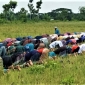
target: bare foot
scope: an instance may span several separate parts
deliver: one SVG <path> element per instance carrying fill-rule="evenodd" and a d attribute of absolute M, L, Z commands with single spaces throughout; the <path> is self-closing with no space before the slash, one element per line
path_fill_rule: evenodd
<path fill-rule="evenodd" d="M 17 65 L 17 68 L 20 72 L 21 70 L 21 69 L 19 65 Z"/>
<path fill-rule="evenodd" d="M 26 67 L 30 67 L 30 64 L 28 63 L 25 64 Z"/>
<path fill-rule="evenodd" d="M 32 67 L 33 63 L 31 60 L 30 61 L 29 59 L 29 63 Z"/>

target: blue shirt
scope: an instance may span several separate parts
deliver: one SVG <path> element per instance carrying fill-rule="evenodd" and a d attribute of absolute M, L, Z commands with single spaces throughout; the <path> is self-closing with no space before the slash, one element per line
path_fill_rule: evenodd
<path fill-rule="evenodd" d="M 49 52 L 49 56 L 52 57 L 56 56 L 56 54 L 52 51 L 53 52 Z"/>
<path fill-rule="evenodd" d="M 29 43 L 25 45 L 25 50 L 30 52 L 30 51 L 34 50 L 34 44 L 33 43 Z"/>
<path fill-rule="evenodd" d="M 58 29 L 57 29 L 54 31 L 56 32 L 54 33 L 59 35 L 60 33 Z"/>

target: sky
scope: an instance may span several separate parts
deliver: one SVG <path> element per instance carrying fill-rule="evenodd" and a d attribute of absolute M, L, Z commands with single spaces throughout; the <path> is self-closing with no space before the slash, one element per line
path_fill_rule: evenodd
<path fill-rule="evenodd" d="M 79 13 L 79 7 L 85 6 L 85 0 L 42 0 L 43 4 L 42 2 L 41 8 L 39 12 L 41 13 L 45 13 L 50 12 L 53 10 L 60 8 L 66 8 L 73 9 L 71 10 L 75 13 Z M 11 0 L 13 1 L 17 1 L 18 3 L 17 2 L 17 6 L 14 11 L 14 12 L 18 12 L 23 6 L 26 10 L 28 10 L 29 13 L 29 9 L 27 5 L 28 5 L 29 0 Z M 3 12 L 3 8 L 1 7 L 5 4 L 8 4 L 10 0 L 0 0 L 0 13 Z M 40 0 L 33 0 L 34 7 L 35 5 L 36 7 L 36 2 Z"/>

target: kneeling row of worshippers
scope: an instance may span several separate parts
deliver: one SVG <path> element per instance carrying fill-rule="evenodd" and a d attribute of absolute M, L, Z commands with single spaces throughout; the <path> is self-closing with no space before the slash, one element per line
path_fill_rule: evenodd
<path fill-rule="evenodd" d="M 41 42 L 38 40 L 37 39 L 35 45 L 34 43 L 29 40 L 31 39 L 25 39 L 24 43 L 23 44 L 19 42 L 21 41 L 16 41 L 15 45 L 13 42 L 13 44 L 10 42 L 6 43 L 6 46 L 1 45 L 0 48 L 0 55 L 2 58 L 3 62 L 3 66 L 5 69 L 12 68 L 12 69 L 17 68 L 19 70 L 21 70 L 20 65 L 21 61 L 24 67 L 25 66 L 32 66 L 34 61 L 38 61 L 38 63 L 43 63 L 43 60 L 46 56 L 47 58 L 47 55 L 55 59 L 56 54 L 57 55 L 61 55 L 59 56 L 73 53 L 76 55 L 75 53 L 82 53 L 82 51 L 85 51 L 85 44 L 78 45 L 75 43 L 73 44 L 76 44 L 71 47 L 67 46 L 66 47 L 66 43 L 65 45 L 63 40 L 61 41 L 59 40 L 55 41 L 57 40 L 53 40 L 50 44 L 46 44 L 49 42 L 45 42 L 48 40 L 45 38 L 43 38 L 42 40 L 43 42 Z M 43 41 L 43 39 L 45 39 L 45 41 Z M 49 48 L 47 48 L 48 46 L 49 45 Z M 23 40 L 22 41 L 23 43 Z"/>
<path fill-rule="evenodd" d="M 42 43 L 41 42 L 37 50 L 33 49 L 33 50 L 29 52 L 17 53 L 16 52 L 9 56 L 7 55 L 6 54 L 3 58 L 2 56 L 3 64 L 4 69 L 16 69 L 21 70 L 21 67 L 32 66 L 33 64 L 33 62 L 39 63 L 43 63 L 43 60 L 44 58 L 49 56 L 50 57 L 54 59 L 57 57 L 55 56 L 66 56 L 68 54 L 74 54 L 76 57 L 76 54 L 82 54 L 83 51 L 85 51 L 85 44 L 81 44 L 81 45 L 76 44 L 71 47 L 67 46 L 62 46 L 58 48 L 53 50 L 54 49 L 50 49 L 46 48 L 44 44 Z"/>
<path fill-rule="evenodd" d="M 26 49 L 26 52 L 23 46 L 19 44 L 14 48 L 10 48 L 12 51 L 11 50 L 12 54 L 11 55 L 6 55 L 2 56 L 3 55 L 3 51 L 5 54 L 6 51 L 4 50 L 6 50 L 4 46 L 0 47 L 2 48 L 2 55 L 1 56 L 3 57 L 1 57 L 3 62 L 3 65 L 4 69 L 11 69 L 9 68 L 15 69 L 15 68 L 19 70 L 21 70 L 20 66 L 24 66 L 22 67 L 27 66 L 31 66 L 34 64 L 32 63 L 36 61 L 38 63 L 43 63 L 43 59 L 45 55 L 46 57 L 46 55 L 49 51 L 49 49 L 45 47 L 44 43 L 40 43 L 39 47 L 36 49 L 32 49 L 31 51 L 27 51 Z M 8 53 L 9 54 L 9 50 Z"/>

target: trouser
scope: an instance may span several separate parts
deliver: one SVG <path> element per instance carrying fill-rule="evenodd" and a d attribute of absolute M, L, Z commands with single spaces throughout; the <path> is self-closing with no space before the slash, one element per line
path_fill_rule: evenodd
<path fill-rule="evenodd" d="M 36 53 L 32 56 L 31 56 L 30 60 L 33 61 L 39 61 L 41 54 L 37 52 L 38 53 Z"/>
<path fill-rule="evenodd" d="M 61 52 L 60 51 L 59 56 L 64 57 L 67 55 L 66 50 L 65 50 Z"/>
<path fill-rule="evenodd" d="M 3 62 L 3 66 L 5 69 L 9 69 L 7 68 L 12 65 L 12 61 L 11 56 L 6 56 L 2 58 Z"/>
<path fill-rule="evenodd" d="M 16 60 L 13 64 L 14 65 L 21 64 L 25 62 L 24 59 L 25 58 L 23 53 L 18 53 L 16 54 L 20 54 L 19 55 Z"/>

